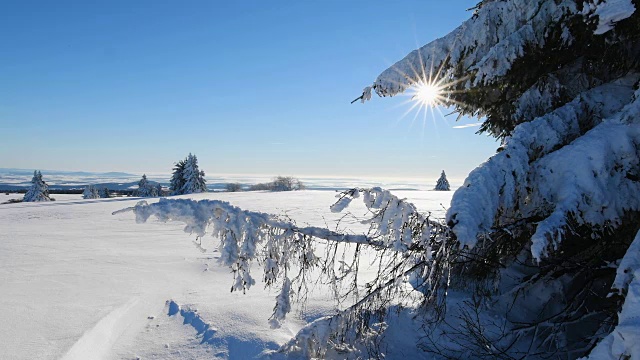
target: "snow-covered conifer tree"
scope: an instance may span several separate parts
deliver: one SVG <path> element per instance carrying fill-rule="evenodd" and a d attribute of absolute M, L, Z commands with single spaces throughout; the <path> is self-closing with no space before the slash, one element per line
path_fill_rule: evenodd
<path fill-rule="evenodd" d="M 368 101 L 374 91 L 380 96 L 393 96 L 418 87 L 430 86 L 442 105 L 450 106 L 460 114 L 482 117 L 482 130 L 503 141 L 500 151 L 470 173 L 463 185 L 455 192 L 444 223 L 435 223 L 412 205 L 381 189 L 354 189 L 341 193 L 331 211 L 340 212 L 355 199 L 361 199 L 369 210 L 371 231 L 365 235 L 342 234 L 326 229 L 297 226 L 272 215 L 242 211 L 225 202 L 177 200 L 138 205 L 131 209 L 142 222 L 152 215 L 187 222 L 186 231 L 203 235 L 209 225 L 221 242 L 222 263 L 233 268 L 235 290 L 244 290 L 252 286 L 251 264 L 263 266 L 266 286 L 280 286 L 273 319 L 280 323 L 289 308 L 289 289 L 301 287 L 302 276 L 291 277 L 285 273 L 294 263 L 301 273 L 317 267 L 336 288 L 358 268 L 358 250 L 364 246 L 381 251 L 378 276 L 364 285 L 354 280 L 346 291 L 356 299 L 353 305 L 333 316 L 318 319 L 301 330 L 280 352 L 305 357 L 324 357 L 333 350 L 345 357 L 369 356 L 367 351 L 359 352 L 372 333 L 379 339 L 396 303 L 411 308 L 425 332 L 418 347 L 437 358 L 517 359 L 640 359 L 640 326 L 638 322 L 640 298 L 640 135 L 640 1 L 631 0 L 481 0 L 471 18 L 449 34 L 414 51 L 378 76 L 358 99 Z M 336 266 L 331 250 L 334 243 L 357 243 L 352 266 Z M 321 262 L 314 251 L 314 239 L 324 239 L 330 250 Z M 417 292 L 406 289 L 405 278 Z"/>
<path fill-rule="evenodd" d="M 42 178 L 41 172 L 36 170 L 33 177 L 31 183 L 33 183 L 25 195 L 22 201 L 29 202 L 51 201 L 50 196 L 49 198 L 48 186 Z"/>
<path fill-rule="evenodd" d="M 171 195 L 178 195 L 182 194 L 181 192 L 184 185 L 184 178 L 183 174 L 185 167 L 186 163 L 186 159 L 177 162 L 174 166 L 172 176 L 170 180 L 170 191 Z"/>
<path fill-rule="evenodd" d="M 157 192 L 157 188 L 147 180 L 146 174 L 143 174 L 143 175 L 141 179 L 138 184 L 138 188 L 135 193 L 137 197 L 154 197 L 158 196 Z"/>
<path fill-rule="evenodd" d="M 205 175 L 204 171 L 199 170 L 197 162 L 197 158 L 194 154 L 189 154 L 185 162 L 184 168 L 182 172 L 183 178 L 183 184 L 180 193 L 185 194 L 207 192 L 206 184 Z"/>
<path fill-rule="evenodd" d="M 434 190 L 441 191 L 450 191 L 450 185 L 446 177 L 445 171 L 443 170 L 440 177 L 437 182 L 435 187 Z"/>
<path fill-rule="evenodd" d="M 83 193 L 83 198 L 86 199 L 96 199 L 101 197 L 98 188 L 97 188 L 93 185 L 87 185 L 84 190 Z"/>
<path fill-rule="evenodd" d="M 106 187 L 104 187 L 99 190 L 99 197 L 102 198 L 111 198 L 111 195 L 109 189 Z"/>
<path fill-rule="evenodd" d="M 207 192 L 208 190 L 206 186 L 206 181 L 205 177 L 206 175 L 204 171 L 202 170 L 199 171 L 199 176 L 195 179 L 197 179 L 196 185 L 196 189 L 201 192 Z"/>

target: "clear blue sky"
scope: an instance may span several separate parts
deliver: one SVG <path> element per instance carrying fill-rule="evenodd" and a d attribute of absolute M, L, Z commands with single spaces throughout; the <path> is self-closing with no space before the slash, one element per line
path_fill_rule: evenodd
<path fill-rule="evenodd" d="M 412 126 L 413 113 L 401 118 L 410 105 L 402 105 L 408 98 L 381 99 L 376 96 L 367 104 L 349 104 L 378 74 L 415 48 L 449 32 L 472 14 L 464 10 L 478 1 L 252 1 L 230 2 L 206 1 L 3 1 L 0 9 L 0 167 L 95 171 L 169 172 L 173 163 L 192 152 L 198 155 L 201 167 L 210 174 L 259 174 L 396 177 L 436 177 L 443 168 L 454 178 L 461 178 L 495 151 L 497 144 L 485 135 L 475 135 L 477 128 L 453 129 L 455 117 L 428 116 L 424 130 L 421 116 Z"/>

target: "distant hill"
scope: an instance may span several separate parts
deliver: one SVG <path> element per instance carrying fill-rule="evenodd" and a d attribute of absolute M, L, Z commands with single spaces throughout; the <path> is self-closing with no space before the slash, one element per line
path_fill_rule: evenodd
<path fill-rule="evenodd" d="M 50 189 L 55 190 L 71 190 L 84 188 L 86 185 L 91 184 L 101 187 L 106 187 L 112 190 L 122 190 L 129 189 L 136 186 L 141 175 L 122 172 L 106 172 L 102 173 L 98 172 L 74 171 L 46 170 L 41 170 L 45 181 L 49 184 Z M 28 187 L 32 178 L 34 169 L 0 168 L 0 191 L 11 191 L 22 190 Z M 153 181 L 163 183 L 168 181 L 168 179 L 157 179 L 152 176 Z"/>

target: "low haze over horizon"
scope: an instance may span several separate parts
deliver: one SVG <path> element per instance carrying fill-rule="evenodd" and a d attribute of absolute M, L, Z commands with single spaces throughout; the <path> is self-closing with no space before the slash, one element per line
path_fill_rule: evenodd
<path fill-rule="evenodd" d="M 444 116 L 446 109 L 425 115 L 409 111 L 408 96 L 382 99 L 374 95 L 370 102 L 349 104 L 377 75 L 410 51 L 451 31 L 472 15 L 466 9 L 475 5 L 477 0 L 442 2 L 404 1 L 393 4 L 369 2 L 259 2 L 223 3 L 199 1 L 172 3 L 114 1 L 100 4 L 70 1 L 5 3 L 0 18 L 0 44 L 8 50 L 0 60 L 0 167 L 98 172 L 169 173 L 173 163 L 194 152 L 206 174 L 275 175 L 381 178 L 436 178 L 444 168 L 450 179 L 461 179 L 496 151 L 498 144 L 488 136 L 475 134 L 477 119 L 463 118 L 455 122 L 456 115 Z"/>

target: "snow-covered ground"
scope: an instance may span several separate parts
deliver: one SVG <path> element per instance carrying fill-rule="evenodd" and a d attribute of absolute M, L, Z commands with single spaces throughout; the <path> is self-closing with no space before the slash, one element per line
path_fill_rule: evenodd
<path fill-rule="evenodd" d="M 9 194 L 4 193 L 0 193 L 0 204 L 2 204 L 10 200 L 18 199 L 22 199 L 24 196 L 24 194 L 18 193 L 7 193 Z"/>
<path fill-rule="evenodd" d="M 334 304 L 327 292 L 320 288 L 311 297 L 302 317 L 289 316 L 281 329 L 270 329 L 268 320 L 273 308 L 276 291 L 265 291 L 259 283 L 244 294 L 230 291 L 232 279 L 229 269 L 217 265 L 214 239 L 204 239 L 205 253 L 192 243 L 195 238 L 184 233 L 180 223 L 164 223 L 154 220 L 136 225 L 132 214 L 110 215 L 114 211 L 134 205 L 140 199 L 126 198 L 83 200 L 80 195 L 54 195 L 56 202 L 6 204 L 0 205 L 0 306 L 3 312 L 0 328 L 0 359 L 150 359 L 252 358 L 267 349 L 275 349 L 288 340 L 308 321 L 332 312 Z M 247 192 L 243 193 L 213 193 L 184 196 L 196 199 L 221 199 L 245 209 L 280 214 L 285 213 L 301 225 L 332 226 L 342 214 L 332 214 L 328 208 L 335 200 L 335 191 L 301 191 L 282 193 Z M 394 193 L 415 203 L 420 210 L 429 211 L 436 217 L 443 217 L 453 192 L 417 191 L 399 191 Z M 179 313 L 168 317 L 168 299 L 182 307 L 187 318 L 196 316 L 191 325 L 184 325 L 185 317 Z M 198 320 L 210 324 L 208 337 L 197 336 Z M 356 232 L 361 228 L 348 218 L 341 224 Z M 17 196 L 0 194 L 0 203 Z M 358 215 L 362 214 L 355 206 L 351 211 Z"/>

